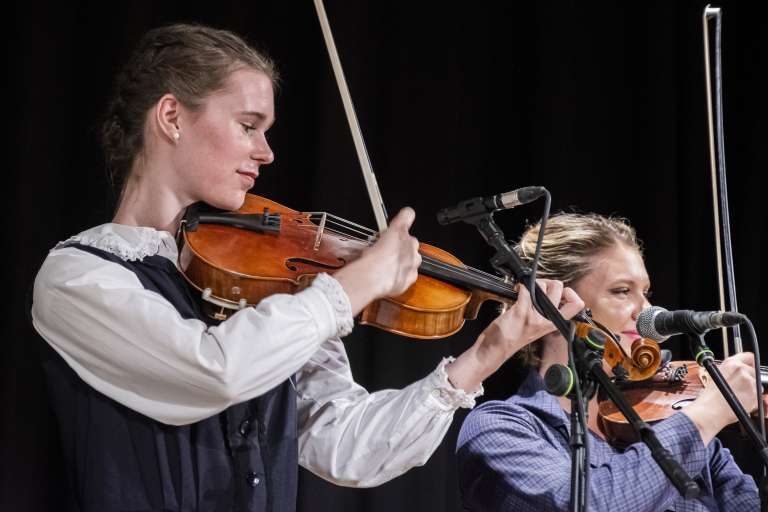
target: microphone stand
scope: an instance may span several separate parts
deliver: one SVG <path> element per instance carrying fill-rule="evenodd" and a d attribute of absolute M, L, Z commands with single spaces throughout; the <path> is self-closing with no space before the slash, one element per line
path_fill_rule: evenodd
<path fill-rule="evenodd" d="M 588 422 L 588 403 L 595 395 L 597 391 L 596 382 L 590 378 L 589 372 L 583 372 L 583 366 L 575 355 L 574 344 L 584 341 L 573 335 L 574 330 L 572 328 L 568 352 L 569 358 L 568 368 L 561 365 L 552 365 L 567 371 L 571 380 L 567 383 L 569 388 L 573 390 L 569 393 L 561 391 L 556 393 L 552 392 L 549 378 L 550 369 L 545 377 L 545 387 L 549 393 L 560 396 L 567 395 L 570 399 L 571 404 L 570 423 L 571 427 L 569 443 L 572 455 L 571 478 L 571 499 L 572 510 L 588 510 L 589 480 L 589 445 Z M 576 374 L 571 373 L 572 369 L 576 369 Z"/>
<path fill-rule="evenodd" d="M 577 337 L 573 342 L 573 347 L 578 369 L 599 384 L 628 421 L 642 442 L 648 447 L 653 458 L 684 499 L 692 499 L 700 496 L 701 490 L 697 483 L 687 474 L 673 457 L 670 451 L 665 448 L 656 437 L 655 432 L 636 412 L 604 371 L 602 354 L 589 348 L 583 339 Z"/>
<path fill-rule="evenodd" d="M 577 396 L 584 400 L 578 378 L 578 368 L 587 369 L 583 374 L 592 376 L 603 387 L 610 398 L 630 422 L 642 440 L 649 448 L 654 459 L 682 496 L 688 499 L 698 497 L 701 489 L 685 472 L 658 440 L 654 432 L 635 412 L 602 369 L 602 357 L 595 352 L 586 348 L 583 343 L 574 343 L 574 335 L 571 322 L 563 318 L 556 306 L 552 304 L 545 292 L 538 285 L 529 282 L 530 270 L 508 244 L 501 230 L 494 221 L 492 212 L 479 212 L 475 211 L 461 217 L 462 222 L 475 226 L 488 244 L 497 251 L 491 259 L 491 266 L 506 277 L 513 277 L 525 286 L 535 299 L 534 304 L 541 315 L 550 320 L 567 341 L 575 357 L 569 361 Z M 588 491 L 588 463 L 587 456 L 588 431 L 584 414 L 578 414 L 579 410 L 584 410 L 585 403 L 572 397 L 571 418 L 571 444 L 572 456 L 571 509 L 575 511 L 586 510 Z"/>
<path fill-rule="evenodd" d="M 768 468 L 768 446 L 756 429 L 747 412 L 735 395 L 716 364 L 712 350 L 706 344 L 703 333 L 698 332 L 690 335 L 691 349 L 694 354 L 697 364 L 705 368 L 714 383 L 718 387 L 724 398 L 736 415 L 738 421 L 751 441 L 757 448 L 764 466 Z M 760 496 L 763 510 L 768 509 L 766 504 L 768 493 L 768 480 L 764 472 L 759 488 Z M 765 421 L 761 417 L 759 421 Z"/>

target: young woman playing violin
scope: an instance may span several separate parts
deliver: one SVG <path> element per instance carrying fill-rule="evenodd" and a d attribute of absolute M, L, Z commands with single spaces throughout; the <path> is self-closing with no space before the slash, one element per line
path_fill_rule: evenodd
<path fill-rule="evenodd" d="M 553 332 L 525 348 L 521 355 L 532 369 L 516 395 L 503 402 L 486 402 L 470 413 L 462 427 L 458 442 L 460 482 L 464 505 L 471 511 L 551 511 L 568 509 L 570 497 L 569 399 L 552 397 L 544 389 L 542 378 L 551 364 L 568 362 L 565 339 Z M 708 386 L 694 402 L 654 427 L 660 441 L 669 449 L 685 471 L 704 488 L 698 500 L 684 501 L 641 442 L 620 451 L 605 442 L 598 428 L 596 399 L 589 403 L 590 449 L 590 478 L 589 501 L 591 510 L 675 511 L 759 510 L 759 498 L 754 480 L 740 470 L 715 435 L 737 419 L 715 386 Z M 598 321 L 618 335 L 626 351 L 639 336 L 635 326 L 638 313 L 647 306 L 650 284 L 634 229 L 622 220 L 595 215 L 561 214 L 548 219 L 539 264 L 539 276 L 560 280 L 575 290 Z M 753 355 L 742 353 L 725 360 L 720 368 L 747 410 L 757 409 Z M 530 260 L 534 254 L 538 225 L 526 231 L 516 249 L 523 259 Z"/>
<path fill-rule="evenodd" d="M 351 332 L 353 316 L 374 299 L 400 294 L 414 282 L 420 261 L 417 240 L 408 234 L 415 212 L 404 208 L 371 248 L 332 275 L 319 274 L 308 288 L 294 295 L 275 294 L 215 325 L 204 316 L 177 267 L 178 250 L 175 237 L 186 209 L 197 201 L 232 211 L 240 207 L 263 167 L 275 159 L 265 136 L 274 119 L 273 91 L 277 77 L 271 62 L 231 32 L 190 25 L 175 25 L 148 31 L 119 75 L 103 129 L 103 143 L 109 164 L 123 188 L 113 222 L 91 228 L 58 245 L 47 257 L 34 284 L 33 324 L 44 340 L 45 368 L 62 435 L 72 492 L 71 508 L 83 511 L 152 510 L 294 510 L 298 464 L 335 483 L 350 486 L 375 486 L 425 462 L 441 441 L 458 407 L 471 407 L 482 390 L 481 382 L 518 349 L 554 328 L 534 311 L 524 289 L 511 309 L 496 319 L 463 355 L 442 361 L 433 373 L 406 388 L 369 393 L 353 381 L 341 337 Z M 576 295 L 556 281 L 540 282 L 567 318 L 584 307 Z"/>

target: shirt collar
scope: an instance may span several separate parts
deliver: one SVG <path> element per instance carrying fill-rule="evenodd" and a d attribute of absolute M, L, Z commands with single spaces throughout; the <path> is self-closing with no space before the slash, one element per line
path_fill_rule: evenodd
<path fill-rule="evenodd" d="M 142 260 L 146 257 L 158 255 L 170 260 L 175 264 L 178 258 L 178 249 L 174 238 L 169 232 L 156 230 L 150 227 L 144 227 L 113 223 L 107 223 L 84 231 L 58 244 L 57 248 L 65 244 L 76 243 L 100 249 L 115 255 L 126 261 Z"/>

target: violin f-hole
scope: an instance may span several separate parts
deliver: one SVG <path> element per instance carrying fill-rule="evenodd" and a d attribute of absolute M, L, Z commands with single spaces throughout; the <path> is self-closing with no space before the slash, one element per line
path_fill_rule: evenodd
<path fill-rule="evenodd" d="M 338 258 L 338 265 L 333 265 L 316 261 L 310 259 L 299 257 L 293 257 L 285 260 L 285 267 L 294 272 L 298 272 L 298 264 L 302 264 L 315 267 L 326 270 L 337 270 L 343 267 L 347 262 L 342 258 Z"/>
<path fill-rule="evenodd" d="M 680 410 L 689 405 L 696 399 L 694 398 L 685 398 L 680 400 L 673 403 L 671 407 L 675 410 Z"/>

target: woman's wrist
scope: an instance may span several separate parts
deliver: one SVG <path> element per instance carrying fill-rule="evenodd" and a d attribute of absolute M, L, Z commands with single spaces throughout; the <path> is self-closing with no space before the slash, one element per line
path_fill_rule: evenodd
<path fill-rule="evenodd" d="M 373 262 L 364 255 L 363 257 L 350 263 L 335 273 L 334 276 L 344 289 L 351 303 L 353 316 L 357 315 L 363 309 L 369 304 L 385 294 L 384 285 L 377 276 Z"/>
<path fill-rule="evenodd" d="M 479 388 L 483 381 L 495 372 L 511 355 L 503 344 L 494 342 L 487 333 L 483 331 L 477 339 L 475 343 L 446 368 L 450 382 L 456 387 L 471 392 Z"/>
<path fill-rule="evenodd" d="M 478 359 L 476 343 L 460 355 L 452 362 L 445 367 L 449 382 L 456 388 L 470 393 L 478 389 L 481 385 L 485 378 L 492 374 L 495 369 L 490 370 Z"/>
<path fill-rule="evenodd" d="M 693 423 L 699 432 L 704 444 L 708 445 L 710 442 L 728 423 L 724 421 L 725 416 L 719 408 L 700 399 L 681 410 Z"/>

